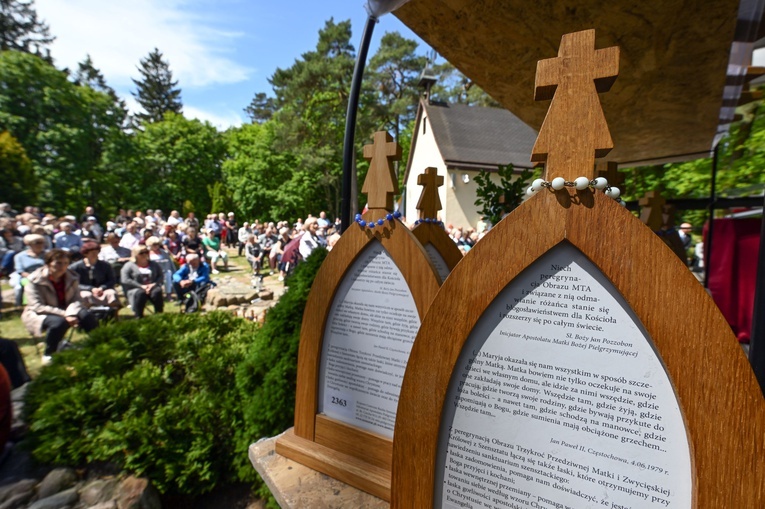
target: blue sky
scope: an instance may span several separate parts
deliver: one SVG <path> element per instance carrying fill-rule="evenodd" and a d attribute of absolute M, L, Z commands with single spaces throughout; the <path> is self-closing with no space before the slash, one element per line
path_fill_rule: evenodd
<path fill-rule="evenodd" d="M 112 0 L 35 0 L 38 14 L 49 26 L 56 39 L 51 50 L 56 66 L 74 68 L 89 54 L 110 85 L 135 109 L 136 105 L 130 93 L 135 88 L 130 78 L 138 78 L 137 64 L 156 46 L 169 62 L 175 79 L 179 80 L 185 116 L 209 121 L 219 129 L 247 121 L 243 111 L 256 92 L 272 93 L 267 80 L 278 67 L 287 68 L 303 53 L 315 48 L 319 31 L 332 16 L 336 21 L 352 19 L 352 44 L 358 48 L 366 16 L 363 0 L 298 0 L 290 2 L 268 2 L 260 0 L 134 0 L 127 2 Z M 419 52 L 426 53 L 428 47 L 392 14 L 387 14 L 375 27 L 370 57 L 385 32 L 396 31 L 420 43 Z"/>

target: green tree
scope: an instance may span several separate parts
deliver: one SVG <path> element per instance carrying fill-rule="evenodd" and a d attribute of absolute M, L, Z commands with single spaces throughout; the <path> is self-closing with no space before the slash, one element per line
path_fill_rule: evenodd
<path fill-rule="evenodd" d="M 142 79 L 132 79 L 138 90 L 132 94 L 143 109 L 145 113 L 139 113 L 135 116 L 143 123 L 159 122 L 163 119 L 165 113 L 170 112 L 178 114 L 182 113 L 182 105 L 180 97 L 181 91 L 177 88 L 178 82 L 172 80 L 172 73 L 169 67 L 169 63 L 164 60 L 161 52 L 156 48 L 145 58 L 140 60 L 140 65 L 138 69 Z"/>
<path fill-rule="evenodd" d="M 50 60 L 49 51 L 47 47 L 54 39 L 49 32 L 49 27 L 42 21 L 38 19 L 33 0 L 0 0 L 0 51 L 15 50 L 38 55 Z"/>
<path fill-rule="evenodd" d="M 32 163 L 39 186 L 39 204 L 54 212 L 79 211 L 89 202 L 96 202 L 105 193 L 112 193 L 111 189 L 100 188 L 95 184 L 102 176 L 99 167 L 103 151 L 102 146 L 112 134 L 121 132 L 119 122 L 115 123 L 114 102 L 112 98 L 87 86 L 78 86 L 68 80 L 68 76 L 37 56 L 15 51 L 0 52 L 0 130 L 7 130 L 21 143 Z"/>
<path fill-rule="evenodd" d="M 273 115 L 276 109 L 275 100 L 262 92 L 256 93 L 249 106 L 244 109 L 245 113 L 250 117 L 251 122 L 256 123 L 262 123 L 270 119 Z"/>
<path fill-rule="evenodd" d="M 210 211 L 218 213 L 218 212 L 229 211 L 234 209 L 230 193 L 224 181 L 217 181 L 207 187 L 211 202 Z"/>
<path fill-rule="evenodd" d="M 210 123 L 187 119 L 181 115 L 173 113 L 166 113 L 163 121 L 146 124 L 143 131 L 135 133 L 135 150 L 140 156 L 133 161 L 131 180 L 136 189 L 132 194 L 132 199 L 136 201 L 136 206 L 143 208 L 183 209 L 185 200 L 190 201 L 194 209 L 203 213 L 210 212 L 212 204 L 208 185 L 221 180 L 221 164 L 226 149 L 222 137 Z"/>
<path fill-rule="evenodd" d="M 510 213 L 521 204 L 530 180 L 537 171 L 524 168 L 520 174 L 515 174 L 512 165 L 498 167 L 497 174 L 500 179 L 500 184 L 495 183 L 490 177 L 490 173 L 486 171 L 479 172 L 474 179 L 477 185 L 477 199 L 474 204 L 481 207 L 480 214 L 488 219 L 495 226 L 505 215 Z"/>
<path fill-rule="evenodd" d="M 276 150 L 276 128 L 274 120 L 261 124 L 246 124 L 228 131 L 225 136 L 227 149 L 227 156 L 222 165 L 223 178 L 227 188 L 232 190 L 232 198 L 240 217 L 265 220 L 295 219 L 313 208 L 308 199 L 313 193 L 314 184 L 306 172 L 294 171 L 297 166 L 297 159 L 291 152 Z"/>
<path fill-rule="evenodd" d="M 355 58 L 353 47 L 350 42 L 351 32 L 350 20 L 336 23 L 331 18 L 319 33 L 319 39 L 315 50 L 304 53 L 290 68 L 277 70 L 269 80 L 274 89 L 277 110 L 274 115 L 279 143 L 278 149 L 288 151 L 298 158 L 298 164 L 294 171 L 306 174 L 300 178 L 312 182 L 311 196 L 304 196 L 312 206 L 303 212 L 322 210 L 332 211 L 335 215 L 339 214 L 341 186 L 342 153 L 346 107 Z"/>
<path fill-rule="evenodd" d="M 404 126 L 414 119 L 417 107 L 418 97 L 417 81 L 427 62 L 426 57 L 416 55 L 417 42 L 403 37 L 398 32 L 387 33 L 382 37 L 379 49 L 371 59 L 367 68 L 366 79 L 368 86 L 376 92 L 377 128 L 392 131 L 394 139 L 398 142 L 400 133 Z"/>
<path fill-rule="evenodd" d="M 14 209 L 21 210 L 25 206 L 36 201 L 37 184 L 31 162 L 22 146 L 8 131 L 0 133 L 0 182 L 4 183 L 0 188 L 0 201 L 9 203 Z"/>
<path fill-rule="evenodd" d="M 114 103 L 119 105 L 124 112 L 120 112 L 121 116 L 120 122 L 124 120 L 127 116 L 127 108 L 124 101 L 119 98 L 113 88 L 108 85 L 101 71 L 95 67 L 90 55 L 86 55 L 85 61 L 79 63 L 73 78 L 74 83 L 81 86 L 87 86 L 96 91 L 104 93 L 108 95 L 113 99 Z"/>
<path fill-rule="evenodd" d="M 463 74 L 449 62 L 445 62 L 433 66 L 433 73 L 439 78 L 431 93 L 431 97 L 435 100 L 470 105 L 490 107 L 503 107 L 487 94 L 469 78 Z"/>
<path fill-rule="evenodd" d="M 765 183 L 765 172 L 761 171 L 765 164 L 765 110 L 760 103 L 754 109 L 747 121 L 740 122 L 732 127 L 728 135 L 721 140 L 718 149 L 717 194 L 721 197 L 731 197 L 761 194 Z M 708 198 L 711 192 L 712 158 L 708 157 L 690 161 L 626 169 L 622 196 L 625 201 L 639 200 L 647 191 L 658 190 L 665 199 L 686 198 Z M 686 221 L 699 225 L 708 219 L 708 212 L 704 210 L 677 210 L 676 223 Z"/>

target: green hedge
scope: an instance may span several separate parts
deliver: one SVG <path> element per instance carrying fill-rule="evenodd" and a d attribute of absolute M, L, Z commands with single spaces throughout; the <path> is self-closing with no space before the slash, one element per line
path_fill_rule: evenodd
<path fill-rule="evenodd" d="M 223 483 L 257 479 L 247 457 L 247 446 L 258 439 L 281 432 L 293 423 L 296 369 L 300 324 L 310 286 L 327 251 L 321 250 L 298 267 L 279 303 L 270 310 L 262 327 L 224 313 L 184 315 L 154 315 L 141 320 L 124 321 L 94 330 L 81 349 L 62 352 L 54 357 L 54 363 L 44 369 L 26 392 L 25 412 L 30 428 L 26 441 L 36 459 L 48 463 L 77 466 L 106 460 L 136 474 L 149 477 L 161 492 L 192 495 L 206 492 Z"/>

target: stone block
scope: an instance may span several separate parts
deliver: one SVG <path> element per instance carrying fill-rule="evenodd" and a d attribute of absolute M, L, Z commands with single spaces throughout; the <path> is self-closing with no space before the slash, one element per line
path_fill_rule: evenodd
<path fill-rule="evenodd" d="M 34 494 L 34 487 L 37 485 L 38 481 L 34 479 L 25 479 L 0 488 L 0 503 L 4 502 L 9 499 L 19 494 L 25 493 Z"/>
<path fill-rule="evenodd" d="M 60 509 L 64 507 L 67 507 L 77 502 L 78 498 L 77 488 L 70 488 L 70 489 L 56 493 L 50 496 L 38 500 L 28 507 L 28 509 Z"/>
<path fill-rule="evenodd" d="M 108 501 L 102 502 L 95 505 L 93 505 L 86 508 L 88 509 L 117 509 L 117 502 L 114 500 L 110 500 Z"/>
<path fill-rule="evenodd" d="M 37 497 L 39 501 L 62 491 L 74 485 L 77 480 L 77 476 L 74 470 L 69 468 L 57 468 L 48 473 L 38 486 Z"/>
<path fill-rule="evenodd" d="M 84 486 L 80 491 L 80 500 L 84 506 L 91 506 L 111 500 L 114 496 L 119 483 L 118 479 L 95 479 Z"/>
<path fill-rule="evenodd" d="M 274 294 L 272 291 L 268 290 L 262 290 L 258 295 L 260 299 L 264 301 L 268 301 L 273 300 Z"/>
<path fill-rule="evenodd" d="M 8 498 L 0 505 L 0 509 L 20 509 L 27 506 L 27 504 L 34 494 L 34 491 L 30 491 L 22 493 L 18 493 Z"/>
<path fill-rule="evenodd" d="M 123 480 L 118 489 L 117 504 L 117 509 L 161 509 L 161 504 L 158 492 L 146 478 L 138 478 L 131 476 Z"/>

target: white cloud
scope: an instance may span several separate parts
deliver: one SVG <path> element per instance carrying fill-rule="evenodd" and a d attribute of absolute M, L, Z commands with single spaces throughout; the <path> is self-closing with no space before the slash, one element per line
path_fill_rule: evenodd
<path fill-rule="evenodd" d="M 183 113 L 186 118 L 194 119 L 195 118 L 202 121 L 208 121 L 219 130 L 224 130 L 233 126 L 238 126 L 243 123 L 242 119 L 236 112 L 230 111 L 223 112 L 223 114 L 217 113 L 213 113 L 188 105 L 183 105 Z"/>
<path fill-rule="evenodd" d="M 74 69 L 89 53 L 96 67 L 102 71 L 110 85 L 119 90 L 133 86 L 130 78 L 140 77 L 136 67 L 156 46 L 170 64 L 171 70 L 181 89 L 245 81 L 253 71 L 227 57 L 227 52 L 232 51 L 234 40 L 244 34 L 219 29 L 210 25 L 210 21 L 195 15 L 189 0 L 133 0 L 129 2 L 101 0 L 37 0 L 35 4 L 39 17 L 47 23 L 56 39 L 52 46 L 52 55 L 58 67 Z"/>
<path fill-rule="evenodd" d="M 197 119 L 201 121 L 208 121 L 219 130 L 222 131 L 234 126 L 240 126 L 243 122 L 242 118 L 237 112 L 228 110 L 214 113 L 202 108 L 184 104 L 183 107 L 183 115 L 189 119 Z M 122 96 L 125 101 L 129 111 L 134 114 L 139 111 L 143 111 L 141 107 L 132 95 Z"/>

